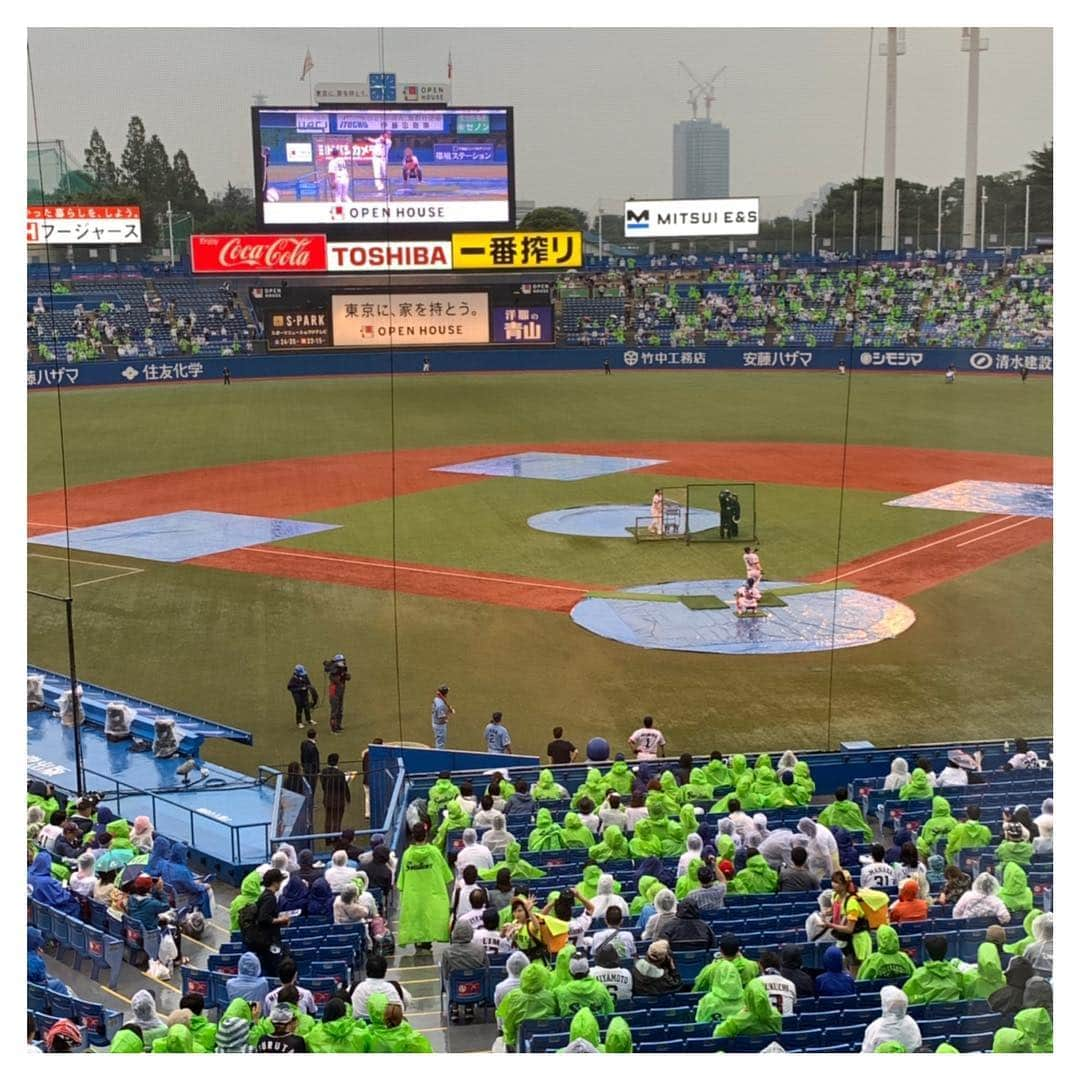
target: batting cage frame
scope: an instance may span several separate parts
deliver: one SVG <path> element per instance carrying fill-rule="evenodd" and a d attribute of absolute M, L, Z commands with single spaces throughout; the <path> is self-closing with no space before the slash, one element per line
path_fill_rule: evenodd
<path fill-rule="evenodd" d="M 636 517 L 631 531 L 636 541 L 679 540 L 687 543 L 696 542 L 752 543 L 757 541 L 756 483 L 696 483 L 660 489 L 663 502 L 659 519 L 651 515 Z M 726 495 L 725 502 L 721 503 L 721 495 Z"/>

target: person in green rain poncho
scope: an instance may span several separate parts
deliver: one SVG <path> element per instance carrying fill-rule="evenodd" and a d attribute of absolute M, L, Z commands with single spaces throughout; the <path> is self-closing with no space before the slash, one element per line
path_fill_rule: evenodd
<path fill-rule="evenodd" d="M 154 1040 L 151 1048 L 153 1053 L 186 1054 L 207 1052 L 204 1047 L 195 1041 L 189 1028 L 182 1024 L 177 1023 L 169 1027 L 166 1036 Z"/>
<path fill-rule="evenodd" d="M 629 796 L 633 789 L 634 776 L 625 760 L 616 760 L 611 769 L 603 779 L 605 789 L 613 789 L 621 796 Z M 600 801 L 594 800 L 598 806 Z"/>
<path fill-rule="evenodd" d="M 249 1037 L 253 1022 L 252 1006 L 244 998 L 234 998 L 220 1015 L 215 1036 L 215 1053 L 244 1053 L 249 1043 Z"/>
<path fill-rule="evenodd" d="M 745 755 L 741 754 L 735 754 L 730 759 L 730 781 L 732 786 L 736 785 L 740 777 L 747 774 L 747 763 Z"/>
<path fill-rule="evenodd" d="M 569 1045 L 558 1052 L 573 1052 L 575 1043 L 586 1042 L 594 1049 L 603 1052 L 600 1042 L 600 1033 L 598 1021 L 590 1008 L 582 1007 L 574 1016 L 569 1029 Z"/>
<path fill-rule="evenodd" d="M 113 1038 L 110 1044 L 108 1053 L 145 1053 L 145 1047 L 141 1035 L 129 1026 L 125 1026 L 120 1029 Z"/>
<path fill-rule="evenodd" d="M 779 789 L 782 807 L 804 806 L 809 805 L 810 797 L 796 782 L 794 772 L 790 770 L 783 770 L 780 775 Z"/>
<path fill-rule="evenodd" d="M 1005 985 L 1005 977 L 996 945 L 991 942 L 982 942 L 977 951 L 977 962 L 975 968 L 963 973 L 964 999 L 986 999 L 992 993 Z"/>
<path fill-rule="evenodd" d="M 663 887 L 662 883 L 656 878 L 650 875 L 642 875 L 637 882 L 637 893 L 629 903 L 629 915 L 634 916 L 640 916 L 643 911 L 652 901 L 656 891 Z M 653 896 L 649 896 L 651 890 Z"/>
<path fill-rule="evenodd" d="M 665 770 L 660 777 L 661 792 L 659 793 L 665 816 L 677 816 L 683 801 L 682 795 L 674 774 L 669 770 Z"/>
<path fill-rule="evenodd" d="M 736 799 L 740 804 L 742 810 L 747 812 L 760 809 L 760 801 L 752 794 L 753 782 L 753 776 L 744 772 L 736 782 L 734 791 L 729 793 L 712 806 L 710 813 L 728 814 L 731 802 Z"/>
<path fill-rule="evenodd" d="M 620 1016 L 616 1016 L 611 1019 L 607 1030 L 604 1049 L 606 1053 L 633 1053 L 633 1047 L 631 1030 L 626 1020 Z"/>
<path fill-rule="evenodd" d="M 916 967 L 910 956 L 900 948 L 899 936 L 892 926 L 885 924 L 875 930 L 877 949 L 861 963 L 855 981 L 889 978 L 907 978 L 914 974 Z"/>
<path fill-rule="evenodd" d="M 241 910 L 246 907 L 255 904 L 262 892 L 262 888 L 260 868 L 256 868 L 243 878 L 240 891 L 230 904 L 230 930 L 236 932 L 240 930 L 239 917 Z"/>
<path fill-rule="evenodd" d="M 995 859 L 998 866 L 1008 863 L 1016 863 L 1024 867 L 1031 862 L 1033 854 L 1033 845 L 1028 841 L 1023 839 L 1022 827 L 1018 823 L 1006 822 L 1003 826 L 1003 840 L 995 850 Z"/>
<path fill-rule="evenodd" d="M 980 810 L 978 806 L 972 805 L 966 809 L 965 820 L 953 828 L 948 835 L 945 854 L 947 860 L 951 861 L 958 851 L 970 848 L 986 847 L 991 841 L 991 833 L 989 828 L 980 822 Z"/>
<path fill-rule="evenodd" d="M 778 873 L 769 866 L 764 857 L 759 854 L 755 854 L 748 859 L 744 868 L 736 874 L 729 886 L 729 890 L 734 893 L 749 894 L 755 894 L 776 893 L 779 877 Z"/>
<path fill-rule="evenodd" d="M 546 988 L 554 992 L 559 985 L 571 981 L 572 977 L 569 968 L 570 961 L 578 951 L 576 946 L 571 942 L 561 948 L 556 956 L 555 968 L 549 972 L 545 967 L 544 971 L 547 978 Z"/>
<path fill-rule="evenodd" d="M 536 802 L 559 801 L 568 797 L 567 789 L 555 781 L 552 770 L 545 768 L 540 771 L 538 781 L 532 786 L 531 793 Z"/>
<path fill-rule="evenodd" d="M 1053 1053 L 1053 1023 L 1049 1012 L 1044 1007 L 1020 1010 L 1015 1016 L 1012 1027 L 999 1029 L 995 1034 L 992 1047 L 992 1053 Z"/>
<path fill-rule="evenodd" d="M 908 1049 L 901 1043 L 895 1040 L 891 1040 L 880 1044 L 875 1048 L 874 1053 L 909 1053 Z"/>
<path fill-rule="evenodd" d="M 412 842 L 402 856 L 397 873 L 397 884 L 400 894 L 400 917 L 397 942 L 401 945 L 416 944 L 428 947 L 435 941 L 449 941 L 449 898 L 447 887 L 453 879 L 453 875 L 439 849 L 426 841 L 424 825 L 418 823 L 413 827 L 411 835 Z"/>
<path fill-rule="evenodd" d="M 595 1014 L 611 1014 L 614 1010 L 614 1002 L 608 989 L 596 979 L 589 974 L 589 961 L 584 952 L 580 951 L 570 960 L 569 967 L 571 979 L 557 986 L 554 992 L 560 1015 L 564 1016 L 571 1015 L 579 1009 L 588 1006 Z"/>
<path fill-rule="evenodd" d="M 289 1007 L 297 1023 L 295 1034 L 305 1039 L 316 1026 L 316 1020 L 305 1011 L 300 1009 L 298 1003 L 298 997 L 295 987 L 291 988 L 284 988 L 279 992 L 277 1005 Z M 248 1040 L 250 1047 L 255 1047 L 263 1035 L 273 1034 L 275 1029 L 269 1011 L 252 1024 L 249 1033 Z M 283 995 L 292 1000 L 281 1001 Z"/>
<path fill-rule="evenodd" d="M 858 804 L 849 799 L 847 787 L 838 787 L 834 794 L 835 801 L 822 809 L 818 816 L 819 823 L 830 827 L 844 827 L 848 832 L 861 834 L 865 843 L 870 843 L 873 839 L 873 831 L 866 822 L 861 809 Z"/>
<path fill-rule="evenodd" d="M 718 823 L 716 835 L 713 842 L 717 852 L 717 862 L 728 860 L 734 864 L 736 853 L 736 847 L 734 839 L 734 823 L 727 819 L 723 819 Z"/>
<path fill-rule="evenodd" d="M 536 824 L 529 834 L 527 848 L 529 852 L 542 851 L 556 851 L 564 849 L 564 845 L 561 828 L 555 823 L 550 810 L 546 807 L 540 807 L 537 812 L 536 819 Z"/>
<path fill-rule="evenodd" d="M 1005 904 L 1011 914 L 1016 915 L 1024 914 L 1032 909 L 1033 899 L 1032 889 L 1028 886 L 1027 873 L 1017 862 L 1009 862 L 1004 865 L 1002 885 L 997 894 L 999 899 Z"/>
<path fill-rule="evenodd" d="M 1016 956 L 1023 956 L 1024 952 L 1028 946 L 1034 943 L 1033 921 L 1043 912 L 1033 907 L 1025 917 L 1023 923 L 1024 937 L 1015 943 L 1003 945 L 1003 950 L 1008 954 Z M 1000 889 L 998 895 L 1000 896 Z"/>
<path fill-rule="evenodd" d="M 431 843 L 441 852 L 445 852 L 448 833 L 452 830 L 462 830 L 471 826 L 471 818 L 456 799 L 445 808 L 445 815 L 431 839 Z"/>
<path fill-rule="evenodd" d="M 583 848 L 587 849 L 593 846 L 596 842 L 594 835 L 582 822 L 578 813 L 571 811 L 564 816 L 563 826 L 560 833 L 563 845 L 566 849 Z"/>
<path fill-rule="evenodd" d="M 436 782 L 429 791 L 427 798 L 427 812 L 429 819 L 433 822 L 437 821 L 441 810 L 459 798 L 460 792 L 459 788 L 451 782 L 449 771 L 444 771 L 439 774 Z"/>
<path fill-rule="evenodd" d="M 659 823 L 646 816 L 637 822 L 629 847 L 632 855 L 637 858 L 654 857 L 662 857 L 664 853 L 663 837 L 666 833 Z"/>
<path fill-rule="evenodd" d="M 315 1053 L 368 1053 L 371 1040 L 367 1025 L 353 1017 L 351 1010 L 341 998 L 330 998 L 325 1006 L 322 1020 L 315 1025 L 305 1038 L 309 1051 Z"/>
<path fill-rule="evenodd" d="M 690 892 L 699 887 L 698 870 L 705 865 L 704 860 L 699 857 L 694 857 L 687 864 L 686 872 L 676 880 L 675 895 L 677 900 L 683 900 Z"/>
<path fill-rule="evenodd" d="M 794 786 L 798 787 L 804 794 L 806 803 L 809 803 L 816 790 L 816 785 L 812 778 L 809 766 L 805 761 L 799 761 L 796 765 L 794 770 L 795 780 Z"/>
<path fill-rule="evenodd" d="M 935 1002 L 957 1001 L 963 998 L 964 984 L 962 972 L 946 959 L 947 941 L 942 935 L 930 935 L 924 938 L 924 949 L 928 958 L 902 986 L 910 1004 L 914 1005 Z"/>
<path fill-rule="evenodd" d="M 693 993 L 707 992 L 711 987 L 713 978 L 720 965 L 726 962 L 735 967 L 744 988 L 761 973 L 757 962 L 743 955 L 738 938 L 734 935 L 726 934 L 720 938 L 718 953 L 712 961 L 701 969 L 695 979 L 692 988 Z"/>
<path fill-rule="evenodd" d="M 384 994 L 374 993 L 368 998 L 367 1007 L 371 1023 L 368 1029 L 371 1053 L 433 1053 L 432 1048 L 427 1039 L 404 1020 L 402 1006 L 397 1003 L 389 1003 Z"/>
<path fill-rule="evenodd" d="M 503 1037 L 506 1047 L 516 1046 L 518 1028 L 523 1020 L 549 1018 L 558 1015 L 558 1007 L 554 994 L 548 987 L 549 974 L 542 964 L 532 963 L 521 974 L 519 987 L 506 995 L 496 1011 L 503 1026 Z"/>
<path fill-rule="evenodd" d="M 743 1007 L 745 1002 L 743 982 L 735 965 L 724 958 L 710 965 L 712 976 L 708 991 L 698 1004 L 695 1019 L 697 1023 L 711 1022 L 716 1023 L 727 1019 L 737 1014 Z"/>
<path fill-rule="evenodd" d="M 130 825 L 125 819 L 115 819 L 105 826 L 106 831 L 113 838 L 110 847 L 110 851 L 126 850 L 133 851 L 133 846 L 130 840 Z"/>
<path fill-rule="evenodd" d="M 582 881 L 576 886 L 576 890 L 583 898 L 591 900 L 596 896 L 599 880 L 603 872 L 601 866 L 591 863 L 584 868 Z"/>
<path fill-rule="evenodd" d="M 927 800 L 933 798 L 933 790 L 925 771 L 921 768 L 915 768 L 911 774 L 911 780 L 900 789 L 899 796 L 901 801 L 916 800 Z"/>
<path fill-rule="evenodd" d="M 692 834 L 696 833 L 698 829 L 698 816 L 693 805 L 687 804 L 682 806 L 679 812 L 679 824 L 682 834 L 681 838 L 683 842 Z"/>
<path fill-rule="evenodd" d="M 716 785 L 712 782 L 706 769 L 701 767 L 696 767 L 691 770 L 688 781 L 680 789 L 684 801 L 688 803 L 704 803 L 712 800 Z"/>
<path fill-rule="evenodd" d="M 601 842 L 589 848 L 589 858 L 601 864 L 608 861 L 630 859 L 629 843 L 617 825 L 611 825 L 604 829 Z"/>
<path fill-rule="evenodd" d="M 494 880 L 501 869 L 509 869 L 512 878 L 536 878 L 545 876 L 545 871 L 534 867 L 521 858 L 521 844 L 515 841 L 507 844 L 505 859 L 489 869 L 481 870 L 478 875 L 481 880 Z"/>
<path fill-rule="evenodd" d="M 782 1022 L 781 1013 L 773 1006 L 765 986 L 759 978 L 754 978 L 746 987 L 744 993 L 744 1004 L 738 1012 L 723 1021 L 714 1029 L 713 1037 L 720 1038 L 776 1033 L 781 1032 Z"/>
<path fill-rule="evenodd" d="M 598 768 L 590 767 L 583 782 L 576 791 L 571 801 L 571 809 L 577 810 L 582 799 L 586 797 L 590 798 L 595 805 L 599 805 L 606 796 L 607 786 Z"/>
<path fill-rule="evenodd" d="M 941 796 L 934 796 L 932 802 L 932 815 L 923 825 L 916 840 L 917 849 L 924 859 L 935 849 L 939 841 L 947 838 L 958 823 L 952 815 L 951 807 L 947 799 Z"/>
<path fill-rule="evenodd" d="M 714 789 L 732 787 L 733 783 L 730 770 L 718 753 L 716 757 L 711 757 L 709 762 L 703 768 L 708 781 L 713 784 Z"/>

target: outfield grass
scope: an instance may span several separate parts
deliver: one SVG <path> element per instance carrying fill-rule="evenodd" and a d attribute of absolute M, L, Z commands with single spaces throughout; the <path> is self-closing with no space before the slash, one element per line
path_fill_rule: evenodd
<path fill-rule="evenodd" d="M 447 680 L 457 711 L 450 744 L 478 748 L 488 714 L 501 708 L 519 750 L 539 752 L 557 722 L 577 741 L 599 733 L 620 745 L 645 711 L 657 716 L 674 750 L 755 745 L 815 747 L 853 736 L 887 743 L 1050 731 L 1050 612 L 1015 602 L 1019 580 L 1050 581 L 1050 547 L 1046 544 L 910 598 L 918 621 L 896 640 L 830 654 L 736 657 L 633 649 L 584 633 L 564 615 L 128 559 L 80 554 L 72 568 L 81 677 L 256 732 L 256 747 L 214 746 L 214 758 L 242 768 L 292 759 L 296 741 L 286 680 L 297 661 L 318 672 L 322 659 L 344 650 L 354 670 L 339 753 L 354 758 L 370 735 L 430 741 L 430 692 Z M 394 383 L 394 441 L 398 447 L 609 440 L 775 440 L 854 443 L 1050 454 L 1050 380 L 962 377 L 950 388 L 937 376 L 856 374 L 849 380 L 813 373 L 618 373 L 613 379 L 591 374 L 408 377 Z M 63 399 L 69 482 L 73 485 L 200 466 L 390 448 L 390 381 L 375 377 L 70 392 Z M 396 554 L 402 560 L 620 587 L 668 580 L 741 575 L 737 546 L 565 538 L 526 529 L 526 517 L 543 510 L 597 502 L 647 502 L 651 479 L 631 473 L 574 482 L 485 479 L 396 500 Z M 794 579 L 836 563 L 840 492 L 788 485 L 758 485 L 758 520 L 767 575 Z M 891 494 L 848 490 L 844 497 L 839 557 L 842 562 L 965 520 L 965 514 L 882 506 Z M 343 526 L 294 545 L 385 558 L 393 552 L 390 502 L 382 501 L 307 516 Z M 29 488 L 39 492 L 60 486 L 55 395 L 29 397 Z M 58 669 L 67 663 L 62 605 L 30 600 L 29 657 Z M 67 569 L 53 559 L 28 559 L 29 587 L 62 593 Z M 145 572 L 111 578 L 110 565 Z"/>

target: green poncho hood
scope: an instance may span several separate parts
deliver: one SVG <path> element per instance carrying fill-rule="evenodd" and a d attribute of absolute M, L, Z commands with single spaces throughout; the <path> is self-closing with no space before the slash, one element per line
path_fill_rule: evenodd
<path fill-rule="evenodd" d="M 682 834 L 683 842 L 691 834 L 697 832 L 698 826 L 698 819 L 693 805 L 685 804 L 680 808 L 679 815 L 679 823 Z"/>
<path fill-rule="evenodd" d="M 532 866 L 521 858 L 521 844 L 513 840 L 507 846 L 504 861 L 495 864 L 492 868 L 480 871 L 478 876 L 484 880 L 494 880 L 501 869 L 505 868 L 509 870 L 512 878 L 536 878 L 545 876 L 545 872 Z"/>
<path fill-rule="evenodd" d="M 909 1053 L 907 1047 L 895 1040 L 891 1040 L 882 1043 L 877 1046 L 874 1051 L 876 1053 Z"/>
<path fill-rule="evenodd" d="M 730 771 L 732 775 L 732 779 L 737 782 L 738 778 L 746 772 L 747 766 L 746 756 L 742 754 L 734 754 L 730 760 Z"/>
<path fill-rule="evenodd" d="M 522 972 L 520 986 L 506 995 L 496 1011 L 503 1022 L 504 1040 L 508 1046 L 515 1046 L 518 1026 L 525 1019 L 539 1019 L 555 1016 L 558 1010 L 554 995 L 547 987 L 549 974 L 540 964 L 532 963 Z"/>
<path fill-rule="evenodd" d="M 595 844 L 595 838 L 589 829 L 583 824 L 579 815 L 575 811 L 570 811 L 565 815 L 561 833 L 563 843 L 566 848 L 588 848 Z"/>
<path fill-rule="evenodd" d="M 305 1038 L 310 1052 L 317 1053 L 362 1053 L 367 1052 L 370 1040 L 367 1025 L 347 1015 L 333 1021 L 317 1023 Z"/>
<path fill-rule="evenodd" d="M 142 1037 L 129 1030 L 119 1030 L 110 1043 L 109 1053 L 143 1053 L 145 1049 Z"/>
<path fill-rule="evenodd" d="M 427 803 L 427 811 L 430 818 L 435 821 L 437 811 L 457 799 L 460 794 L 459 788 L 448 778 L 437 779 L 428 792 Z"/>
<path fill-rule="evenodd" d="M 371 1023 L 368 1032 L 370 1039 L 370 1053 L 393 1053 L 431 1053 L 432 1049 L 426 1038 L 417 1032 L 404 1020 L 396 1028 L 387 1028 L 385 1024 L 385 1014 L 388 1000 L 384 994 L 375 993 L 368 998 L 367 1007 Z"/>
<path fill-rule="evenodd" d="M 705 768 L 696 767 L 691 770 L 688 783 L 682 786 L 681 791 L 685 800 L 690 801 L 703 801 L 712 799 L 716 785 L 710 778 Z"/>
<path fill-rule="evenodd" d="M 696 1022 L 701 1023 L 722 1021 L 737 1014 L 743 1007 L 745 1003 L 743 982 L 736 966 L 728 960 L 722 959 L 710 965 L 712 972 L 711 980 L 708 991 L 697 1005 Z"/>
<path fill-rule="evenodd" d="M 471 817 L 456 799 L 445 806 L 445 816 L 429 842 L 441 851 L 445 851 L 446 839 L 450 829 L 460 830 L 468 827 L 471 823 Z"/>
<path fill-rule="evenodd" d="M 670 770 L 665 770 L 660 776 L 661 792 L 675 802 L 677 807 L 682 805 L 682 794 L 676 778 Z"/>
<path fill-rule="evenodd" d="M 924 770 L 919 767 L 912 771 L 910 781 L 900 789 L 899 798 L 903 800 L 922 799 L 931 799 L 933 795 L 933 789 Z"/>
<path fill-rule="evenodd" d="M 626 859 L 630 858 L 629 844 L 619 827 L 611 824 L 604 829 L 601 843 L 589 847 L 589 857 L 599 863 L 614 860 Z"/>
<path fill-rule="evenodd" d="M 1027 841 L 1004 841 L 995 849 L 995 858 L 998 864 L 1009 863 L 1018 863 L 1024 866 L 1030 864 L 1033 854 L 1033 845 Z"/>
<path fill-rule="evenodd" d="M 754 767 L 755 771 L 762 768 L 766 768 L 769 769 L 770 773 L 774 773 L 770 756 L 765 752 L 760 753 L 755 761 Z"/>
<path fill-rule="evenodd" d="M 734 863 L 736 852 L 736 848 L 733 837 L 727 834 L 718 832 L 714 841 L 714 845 L 717 851 L 717 861 L 729 860 Z"/>
<path fill-rule="evenodd" d="M 1038 909 L 1032 908 L 1024 918 L 1023 927 L 1025 936 L 1016 943 L 1004 945 L 1004 951 L 1009 954 L 1022 956 L 1025 949 L 1034 942 L 1034 937 L 1032 924 L 1035 918 L 1041 913 Z"/>
<path fill-rule="evenodd" d="M 965 821 L 958 824 L 948 835 L 948 841 L 946 847 L 946 858 L 951 860 L 954 854 L 958 851 L 968 848 L 984 847 L 990 843 L 991 835 L 989 828 L 978 821 Z"/>
<path fill-rule="evenodd" d="M 558 801 L 565 797 L 565 789 L 555 781 L 552 769 L 544 769 L 540 771 L 537 783 L 533 785 L 532 794 L 537 801 Z"/>
<path fill-rule="evenodd" d="M 589 865 L 584 868 L 582 881 L 577 887 L 578 892 L 586 899 L 592 899 L 596 896 L 599 879 L 603 872 L 601 867 L 597 865 Z"/>
<path fill-rule="evenodd" d="M 963 978 L 959 970 L 947 961 L 936 961 L 928 960 L 905 982 L 902 988 L 911 1005 L 937 1001 L 954 1001 L 963 998 Z"/>
<path fill-rule="evenodd" d="M 583 782 L 578 788 L 571 801 L 571 808 L 577 809 L 582 798 L 588 796 L 597 806 L 602 801 L 606 794 L 606 784 L 598 768 L 590 767 Z"/>
<path fill-rule="evenodd" d="M 217 1026 L 209 1022 L 205 1017 L 198 1015 L 193 1015 L 188 1024 L 196 1043 L 200 1045 L 208 1052 L 212 1052 L 215 1046 Z"/>
<path fill-rule="evenodd" d="M 545 807 L 540 807 L 537 812 L 536 825 L 530 833 L 528 840 L 528 848 L 530 852 L 537 851 L 562 850 L 564 846 L 561 829 L 555 822 L 549 809 Z"/>
<path fill-rule="evenodd" d="M 1042 1008 L 1024 1009 L 1017 1013 L 1014 1019 L 1012 1028 L 1002 1028 L 996 1032 L 992 1048 L 994 1053 L 1053 1053 L 1053 1028 L 1052 1019 L 1046 1009 Z"/>
<path fill-rule="evenodd" d="M 554 991 L 560 1014 L 568 1015 L 580 1008 L 587 1007 L 600 1014 L 608 1014 L 614 1011 L 614 1004 L 611 994 L 599 981 L 589 975 L 582 978 L 574 978 L 570 981 L 559 985 Z"/>
<path fill-rule="evenodd" d="M 629 911 L 631 915 L 640 915 L 643 909 L 650 901 L 649 891 L 655 884 L 663 887 L 654 876 L 644 875 L 637 882 L 638 893 L 630 902 Z"/>
<path fill-rule="evenodd" d="M 732 786 L 732 780 L 731 773 L 727 765 L 720 759 L 711 759 L 704 767 L 704 771 L 709 781 L 716 787 L 726 788 Z"/>
<path fill-rule="evenodd" d="M 851 833 L 861 835 L 864 842 L 870 843 L 873 838 L 873 831 L 865 821 L 860 806 L 849 799 L 834 802 L 823 809 L 818 817 L 818 822 L 829 827 L 842 827 Z"/>
<path fill-rule="evenodd" d="M 631 794 L 633 787 L 633 775 L 625 761 L 616 761 L 607 775 L 604 779 L 606 787 L 615 789 L 621 796 Z"/>
<path fill-rule="evenodd" d="M 239 923 L 239 914 L 243 908 L 255 903 L 262 891 L 261 878 L 256 869 L 243 878 L 240 891 L 230 904 L 230 929 L 237 932 L 240 928 Z"/>
<path fill-rule="evenodd" d="M 754 978 L 746 985 L 744 993 L 744 1005 L 738 1012 L 718 1025 L 714 1031 L 714 1037 L 729 1037 L 741 1035 L 780 1033 L 782 1025 L 782 1017 L 779 1011 L 773 1006 L 764 985 L 759 978 Z"/>
<path fill-rule="evenodd" d="M 977 948 L 977 969 L 964 973 L 964 997 L 970 999 L 987 999 L 991 993 L 1005 985 L 1005 977 L 1001 967 L 1000 957 L 996 946 L 991 942 L 984 942 Z"/>
<path fill-rule="evenodd" d="M 610 1021 L 607 1031 L 605 1042 L 605 1052 L 610 1053 L 633 1053 L 631 1030 L 626 1020 L 620 1016 L 616 1016 Z"/>
<path fill-rule="evenodd" d="M 1010 862 L 1005 865 L 1003 876 L 1003 883 L 997 895 L 1008 908 L 1010 912 L 1016 914 L 1029 911 L 1032 907 L 1033 899 L 1032 890 L 1028 887 L 1026 871 L 1016 862 Z"/>
<path fill-rule="evenodd" d="M 553 990 L 559 985 L 571 981 L 572 977 L 569 970 L 569 964 L 576 952 L 577 947 L 572 943 L 568 943 L 557 953 L 554 971 L 549 975 L 546 968 L 539 968 L 548 977 L 546 982 L 541 984 L 540 988 L 547 988 Z M 538 968 L 540 965 L 531 965 Z M 522 984 L 524 989 L 524 980 Z"/>
<path fill-rule="evenodd" d="M 731 892 L 749 894 L 772 893 L 776 891 L 779 874 L 769 866 L 763 856 L 754 854 L 747 862 L 743 870 L 736 874 L 729 887 Z"/>
<path fill-rule="evenodd" d="M 705 863 L 699 856 L 688 861 L 686 873 L 679 878 L 676 883 L 675 894 L 677 900 L 683 900 L 688 894 L 699 886 L 698 871 Z"/>
<path fill-rule="evenodd" d="M 934 796 L 932 802 L 932 815 L 923 825 L 916 840 L 917 849 L 925 858 L 943 837 L 947 837 L 958 824 L 957 820 L 952 816 L 951 807 L 947 799 L 941 796 Z"/>
<path fill-rule="evenodd" d="M 153 1040 L 152 1053 L 206 1053 L 205 1049 L 194 1041 L 192 1033 L 189 1028 L 181 1024 L 175 1024 L 169 1027 L 165 1037 Z"/>
<path fill-rule="evenodd" d="M 110 845 L 110 850 L 126 849 L 133 850 L 130 840 L 130 825 L 125 819 L 116 819 L 106 824 L 105 829 L 113 839 Z"/>
<path fill-rule="evenodd" d="M 798 761 L 794 770 L 795 782 L 794 786 L 801 788 L 807 794 L 807 798 L 811 797 L 815 793 L 816 785 L 812 778 L 809 766 L 805 761 Z"/>
<path fill-rule="evenodd" d="M 666 830 L 662 830 L 652 818 L 643 818 L 636 823 L 634 835 L 629 844 L 631 853 L 638 858 L 642 858 L 650 856 L 662 857 L 664 853 L 663 835 Z"/>
<path fill-rule="evenodd" d="M 908 977 L 914 973 L 915 966 L 909 955 L 901 950 L 899 936 L 892 926 L 886 924 L 879 927 L 875 932 L 877 947 L 876 951 L 866 958 L 860 966 L 856 980 L 861 981 L 870 979 Z"/>
<path fill-rule="evenodd" d="M 574 1015 L 569 1032 L 569 1042 L 579 1038 L 586 1040 L 596 1047 L 600 1048 L 600 1031 L 598 1021 L 590 1008 L 584 1007 Z"/>

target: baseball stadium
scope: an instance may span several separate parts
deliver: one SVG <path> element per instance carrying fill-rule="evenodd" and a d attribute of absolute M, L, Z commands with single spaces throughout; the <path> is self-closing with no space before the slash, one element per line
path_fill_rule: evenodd
<path fill-rule="evenodd" d="M 28 1050 L 47 1053 L 1052 1053 L 1053 705 L 1052 697 L 1053 375 L 1052 130 L 1049 99 L 1031 90 L 1025 172 L 980 173 L 977 130 L 1005 131 L 1005 120 L 978 110 L 979 62 L 1002 79 L 987 33 L 1049 52 L 1051 31 L 824 29 L 872 63 L 848 88 L 880 98 L 886 121 L 855 179 L 784 215 L 765 164 L 739 165 L 739 196 L 682 183 L 679 138 L 710 139 L 716 81 L 692 79 L 693 119 L 675 125 L 675 188 L 646 198 L 637 176 L 606 175 L 611 194 L 587 213 L 549 201 L 526 211 L 520 195 L 546 192 L 530 91 L 489 77 L 467 97 L 453 81 L 405 83 L 446 31 L 336 31 L 379 52 L 369 83 L 317 84 L 320 52 L 308 48 L 299 89 L 230 104 L 247 170 L 210 199 L 183 151 L 165 153 L 152 105 L 110 98 L 129 121 L 126 142 L 95 126 L 85 156 L 44 131 L 85 138 L 75 101 L 43 85 L 64 31 L 29 31 L 27 305 Z M 944 39 L 969 88 L 948 124 L 969 140 L 962 176 L 920 185 L 897 147 L 897 68 Z M 164 131 L 171 150 L 186 144 L 195 113 Z"/>

